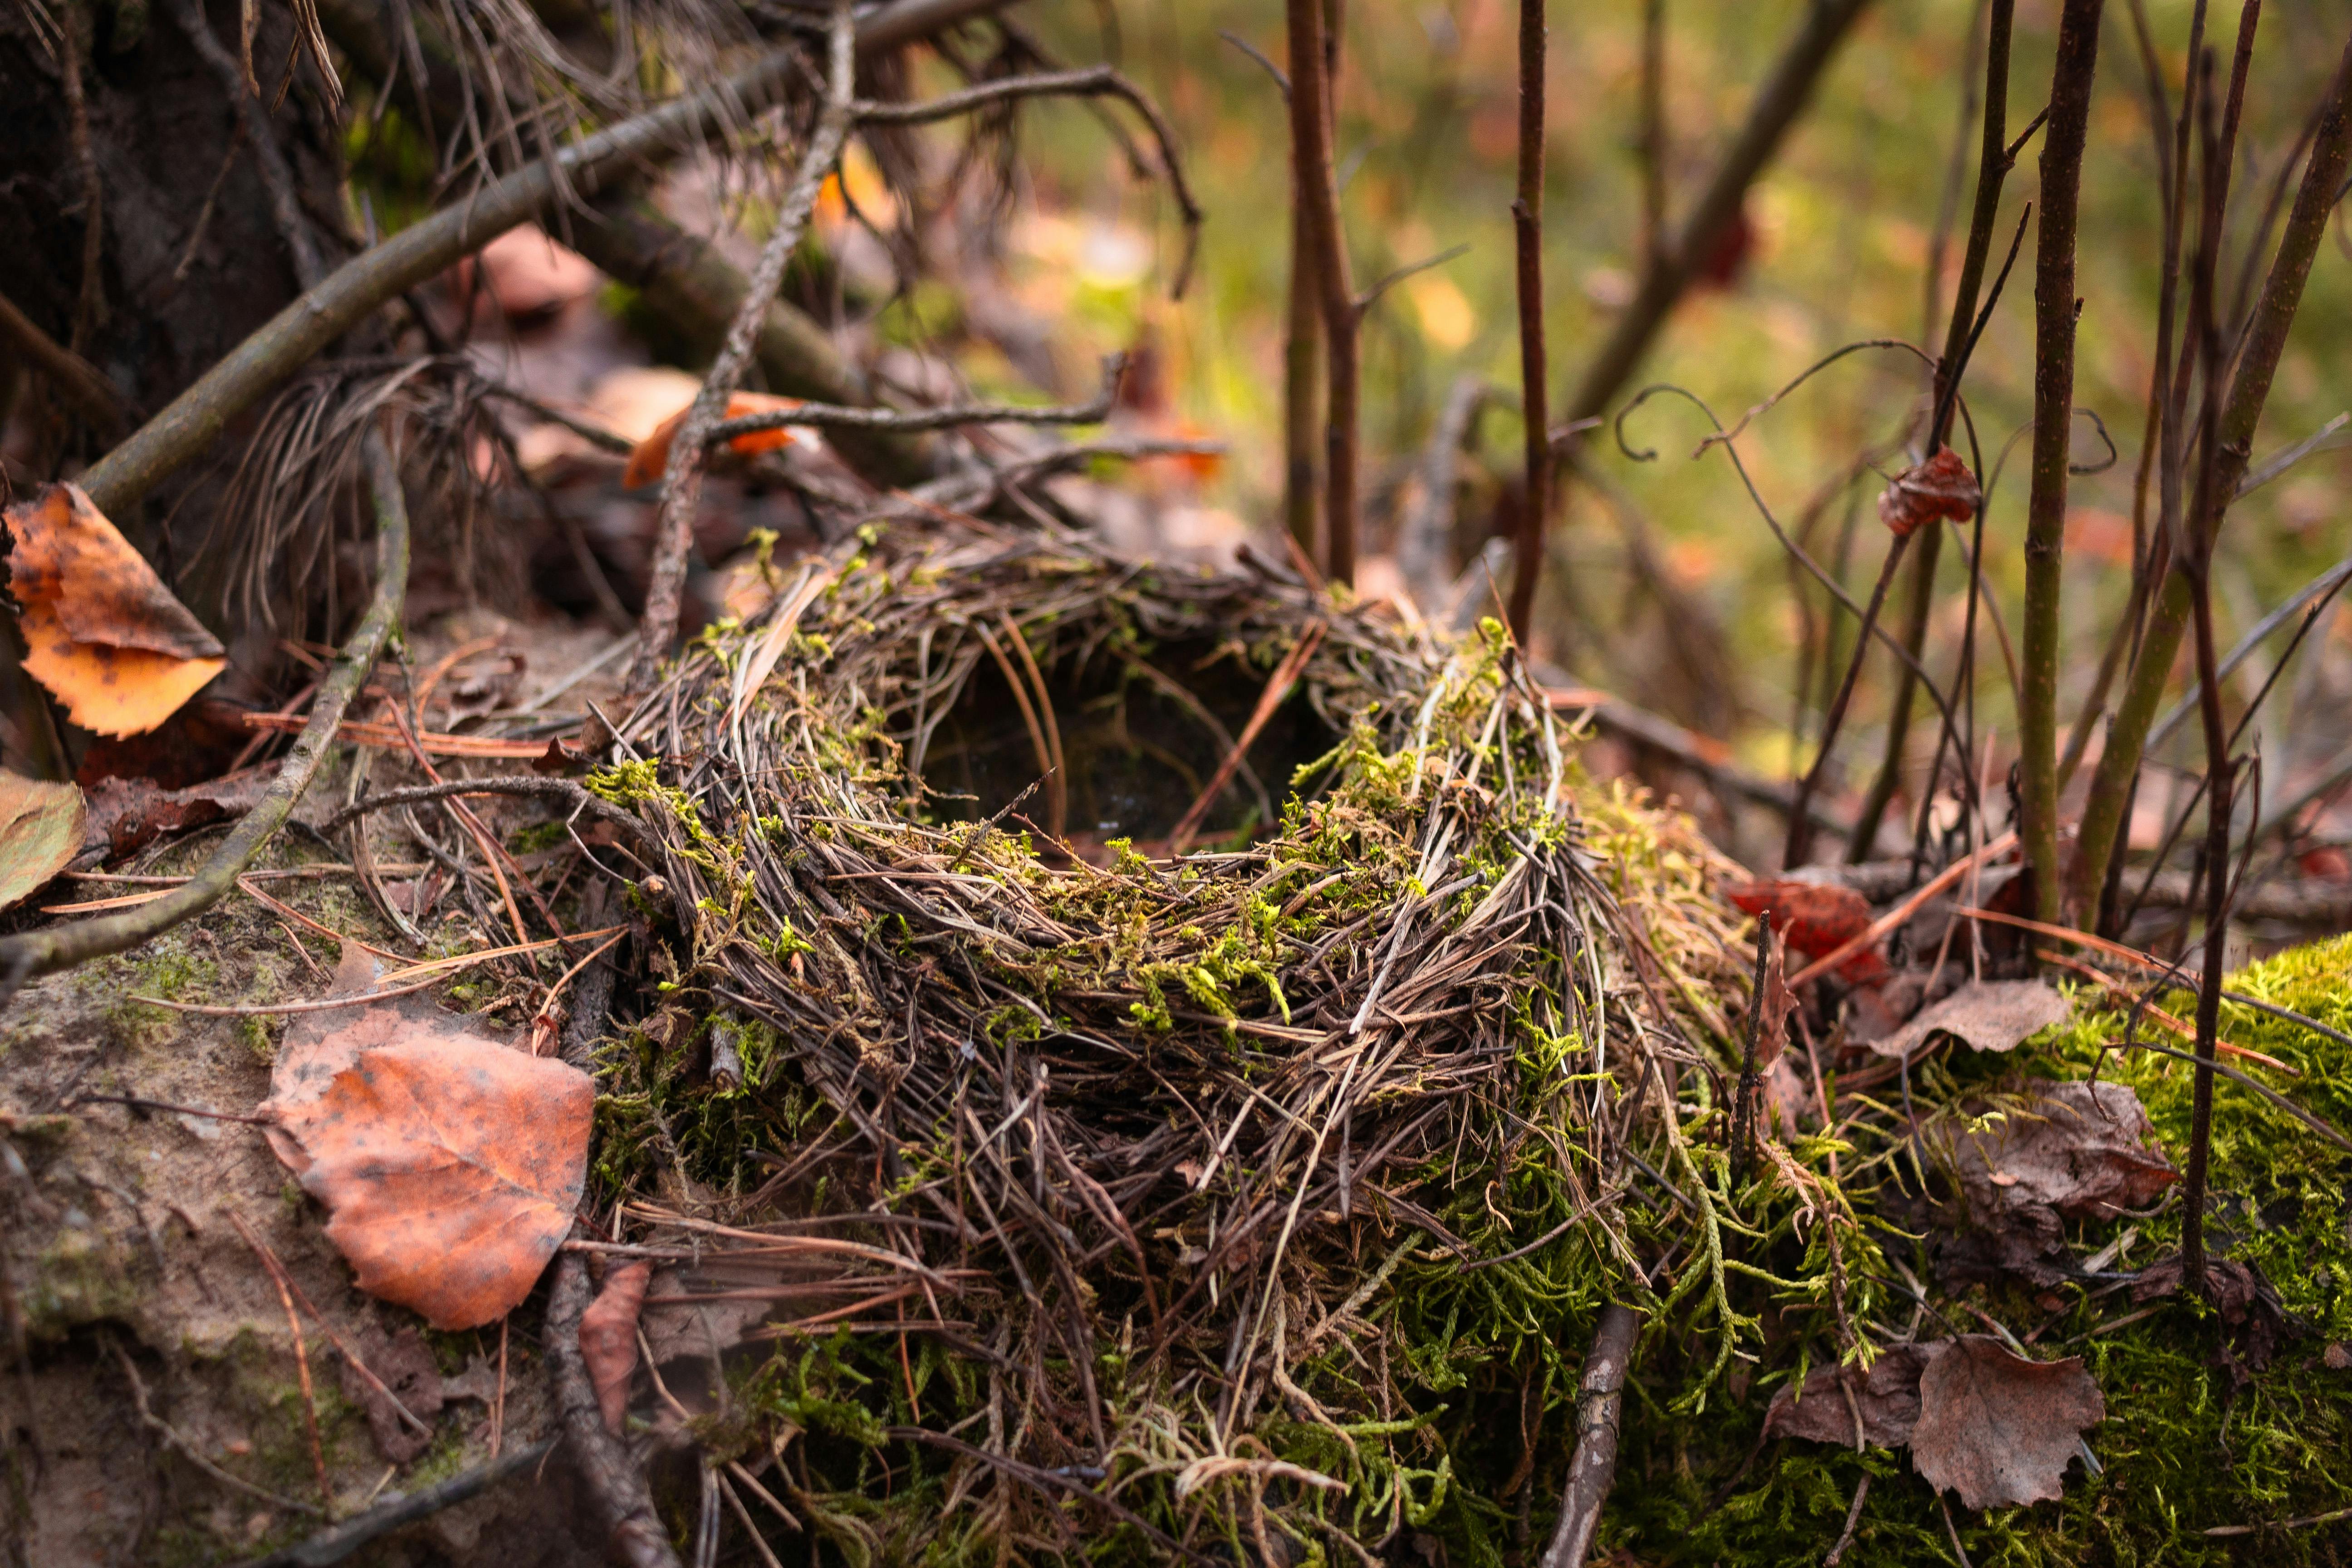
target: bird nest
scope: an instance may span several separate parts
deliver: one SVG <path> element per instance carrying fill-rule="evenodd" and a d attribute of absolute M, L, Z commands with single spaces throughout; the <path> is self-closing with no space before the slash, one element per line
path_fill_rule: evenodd
<path fill-rule="evenodd" d="M 1734 983 L 1707 852 L 1686 826 L 1582 782 L 1574 736 L 1494 624 L 1451 646 L 1267 570 L 1221 574 L 1120 562 L 1076 535 L 955 525 L 861 543 L 779 579 L 768 610 L 711 630 L 621 731 L 637 757 L 591 780 L 656 826 L 671 898 L 639 903 L 672 937 L 664 1008 L 632 1032 L 614 1066 L 602 1173 L 641 1240 L 732 1248 L 775 1262 L 776 1353 L 732 1397 L 749 1451 L 799 1433 L 798 1502 L 853 1560 L 1074 1553 L 1351 1560 L 1419 1530 L 1493 1538 L 1566 1458 L 1537 1439 L 1568 1405 L 1584 1328 L 1612 1292 L 1649 1296 L 1646 1259 L 1696 1234 L 1678 1206 L 1621 1203 L 1618 1150 L 1637 1122 L 1672 1141 L 1657 1056 L 1689 1061 L 1724 1027 L 1706 994 Z"/>

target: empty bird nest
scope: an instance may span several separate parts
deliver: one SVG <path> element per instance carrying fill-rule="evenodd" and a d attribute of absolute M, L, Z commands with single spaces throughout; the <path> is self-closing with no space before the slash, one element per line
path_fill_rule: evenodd
<path fill-rule="evenodd" d="M 666 947 L 660 1004 L 609 1052 L 601 1174 L 619 1239 L 694 1256 L 674 1289 L 747 1308 L 774 1353 L 736 1371 L 703 1435 L 709 1452 L 790 1455 L 791 1499 L 853 1561 L 1070 1554 L 1353 1561 L 1418 1531 L 1493 1540 L 1556 1491 L 1573 1431 L 1573 1376 L 1594 1311 L 1608 1298 L 1718 1307 L 1721 1346 L 1694 1362 L 1693 1386 L 1721 1372 L 1732 1326 L 1705 1183 L 1666 1173 L 1636 1188 L 1628 1147 L 1689 1168 L 1672 1087 L 1728 1047 L 1712 997 L 1744 987 L 1708 852 L 1685 823 L 1583 781 L 1575 737 L 1495 625 L 1450 646 L 1265 568 L 1221 574 L 1119 562 L 1080 536 L 953 524 L 865 542 L 777 574 L 766 611 L 712 629 L 620 730 L 627 761 L 591 783 L 653 824 L 662 858 L 634 895 Z"/>

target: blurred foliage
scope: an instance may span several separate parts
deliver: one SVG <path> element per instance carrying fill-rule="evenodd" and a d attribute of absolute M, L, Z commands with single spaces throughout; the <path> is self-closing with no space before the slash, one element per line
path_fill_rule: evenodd
<path fill-rule="evenodd" d="M 1170 109 L 1211 215 L 1195 285 L 1181 303 L 1161 297 L 1180 237 L 1166 197 L 1135 174 L 1081 105 L 1032 107 L 1020 135 L 1032 174 L 1010 246 L 1014 287 L 1075 339 L 1074 365 L 1150 328 L 1166 352 L 1178 409 L 1235 445 L 1219 500 L 1265 524 L 1278 502 L 1282 331 L 1288 265 L 1286 139 L 1281 97 L 1265 71 L 1219 35 L 1229 29 L 1278 62 L 1285 54 L 1280 7 L 1268 0 L 1123 6 L 1101 3 L 1037 7 L 1031 20 L 1066 59 L 1116 58 Z M 1970 0 L 1914 0 L 1872 8 L 1820 86 L 1811 111 L 1748 203 L 1756 244 L 1734 285 L 1686 300 L 1634 384 L 1673 380 L 1708 401 L 1726 423 L 1839 344 L 1871 336 L 1940 342 L 1974 179 L 1977 132 L 1969 127 L 1934 321 L 1923 300 L 1980 9 Z M 1358 0 L 1347 8 L 1339 142 L 1351 253 L 1360 283 L 1466 241 L 1469 253 L 1391 291 L 1365 324 L 1367 487 L 1372 549 L 1383 548 L 1396 491 L 1457 374 L 1482 374 L 1515 394 L 1517 376 L 1509 210 L 1515 158 L 1515 7 L 1504 0 Z M 1635 416 L 1628 438 L 1660 460 L 1633 464 L 1601 432 L 1591 459 L 1645 518 L 1664 574 L 1729 639 L 1734 691 L 1706 692 L 1666 653 L 1685 630 L 1630 567 L 1623 521 L 1580 483 L 1557 528 L 1538 639 L 1580 673 L 1696 723 L 1729 718 L 1747 760 L 1775 772 L 1788 767 L 1800 621 L 1786 561 L 1720 453 L 1692 460 L 1705 422 L 1689 405 L 1660 399 Z M 2083 199 L 2078 401 L 2111 431 L 2121 458 L 2073 487 L 2063 716 L 2071 719 L 2128 589 L 2133 485 L 2153 351 L 2161 225 L 2145 79 L 2125 5 L 2107 8 Z M 1546 269 L 1555 395 L 1598 344 L 1638 268 L 1641 4 L 1553 7 Z M 1803 8 L 1802 0 L 1700 5 L 1669 3 L 1665 78 L 1670 222 L 1687 208 Z M 1910 355 L 1875 351 L 1849 358 L 1759 423 L 1739 445 L 1760 491 L 1793 531 L 1810 494 L 1898 430 L 1925 374 Z M 2238 507 L 2218 577 L 2225 640 L 2342 552 L 2343 455 L 2323 452 Z M 2265 7 L 2246 113 L 2228 275 L 2234 280 L 2273 182 L 2343 46 L 2340 7 L 2291 0 Z M 2352 406 L 2352 372 L 2332 350 L 2352 321 L 2352 240 L 2339 237 L 2316 268 L 2255 449 L 2257 461 Z M 1983 460 L 1991 465 L 2031 413 L 2032 235 L 1966 384 Z M 2025 463 L 2021 447 L 2001 469 L 1989 516 L 1987 570 L 2013 624 L 2021 590 Z M 2008 123 L 2020 128 L 2047 96 L 2055 0 L 2019 5 Z M 1874 763 L 1892 683 L 1881 661 L 1867 670 L 1843 755 L 1852 772 Z M 1956 655 L 1965 580 L 1958 551 L 1946 551 L 1929 664 L 1941 677 Z M 2191 0 L 2148 0 L 2148 20 L 2177 101 Z M 1864 472 L 1845 574 L 1864 594 L 1885 545 L 1868 506 L 1882 480 Z M 2038 145 L 2027 148 L 2007 186 L 1998 247 L 2038 190 Z M 2008 680 L 1989 646 L 1978 664 L 1988 722 L 2013 733 Z M 1811 523 L 1816 557 L 1837 559 L 1843 497 Z M 1505 469 L 1518 439 L 1507 408 L 1491 416 L 1485 447 Z M 2236 11 L 2216 6 L 2209 33 L 2226 50 Z M 2103 457 L 2089 420 L 2080 420 L 2076 460 Z"/>

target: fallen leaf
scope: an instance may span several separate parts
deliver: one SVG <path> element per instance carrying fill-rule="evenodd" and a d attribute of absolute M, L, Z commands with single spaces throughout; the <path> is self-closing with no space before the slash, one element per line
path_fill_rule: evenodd
<path fill-rule="evenodd" d="M 1937 1347 L 1906 1342 L 1884 1348 L 1867 1371 L 1850 1365 L 1814 1368 L 1799 1385 L 1784 1385 L 1774 1396 L 1766 1415 L 1767 1436 L 1787 1436 L 1858 1448 L 1863 1443 L 1895 1448 L 1909 1442 L 1921 1412 L 1920 1384 L 1924 1369 Z M 1860 1417 L 1860 1441 L 1856 1435 L 1856 1415 Z"/>
<path fill-rule="evenodd" d="M 52 879 L 82 850 L 88 810 L 81 791 L 73 784 L 38 781 L 0 771 L 0 909 L 11 907 Z"/>
<path fill-rule="evenodd" d="M 1927 461 L 1905 470 L 1894 479 L 1877 500 L 1879 518 L 1896 536 L 1906 536 L 1925 523 L 1946 518 L 1964 523 L 1973 518 L 1981 500 L 1981 489 L 1965 462 L 1948 447 L 1944 447 Z"/>
<path fill-rule="evenodd" d="M 521 1302 L 568 1230 L 583 1183 L 594 1093 L 586 1075 L 557 1060 L 536 1058 L 469 1032 L 453 1019 L 423 1018 L 382 1003 L 283 1053 L 263 1112 L 276 1121 L 270 1141 L 305 1189 L 331 1210 L 325 1234 L 353 1266 L 361 1289 L 418 1311 L 438 1330 L 467 1329 L 496 1320 Z"/>
<path fill-rule="evenodd" d="M 2121 1210 L 2142 1208 L 2179 1178 L 2169 1161 L 2153 1142 L 2151 1124 L 2134 1090 L 2114 1082 L 2036 1080 L 2027 1080 L 2028 1103 L 1983 1131 L 1951 1134 L 1944 1145 L 1972 1216 L 1980 1224 L 1997 1223 L 2023 1210 L 2041 1207 L 2069 1218 L 2108 1219 Z"/>
<path fill-rule="evenodd" d="M 1769 913 L 1774 930 L 1789 947 L 1811 961 L 1819 959 L 1864 933 L 1873 921 L 1870 903 L 1858 890 L 1838 884 L 1791 879 L 1768 879 L 1729 886 L 1724 892 L 1738 908 L 1753 916 Z M 1874 951 L 1858 952 L 1837 967 L 1840 979 L 1853 984 L 1884 973 L 1885 962 Z"/>
<path fill-rule="evenodd" d="M 83 854 L 96 853 L 102 862 L 118 861 L 167 834 L 184 832 L 245 815 L 257 805 L 278 774 L 278 764 L 271 763 L 184 789 L 166 790 L 143 778 L 111 776 L 100 780 L 89 791 L 89 816 L 80 847 Z"/>
<path fill-rule="evenodd" d="M 1763 1076 L 1764 1102 L 1783 1140 L 1821 1126 L 1820 1110 L 1815 1092 L 1785 1057 L 1773 1062 Z"/>
<path fill-rule="evenodd" d="M 2240 1385 L 2270 1364 L 2282 1340 L 2303 1331 L 2304 1325 L 2290 1317 L 2279 1294 L 2257 1268 L 2232 1258 L 2207 1257 L 2205 1295 L 2230 1332 L 2221 1359 Z M 2130 1288 L 2131 1301 L 2142 1305 L 2177 1293 L 2184 1274 L 2180 1257 L 2174 1253 L 2145 1268 Z"/>
<path fill-rule="evenodd" d="M 622 1431 L 638 1353 L 636 1328 L 652 1271 L 652 1263 L 641 1260 L 620 1264 L 608 1274 L 602 1289 L 582 1316 L 579 1331 L 581 1354 L 607 1430 L 617 1436 Z"/>
<path fill-rule="evenodd" d="M 665 476 L 672 440 L 692 409 L 690 404 L 667 418 L 632 450 L 621 481 L 624 489 L 635 489 L 656 482 Z M 788 411 L 801 406 L 803 400 L 740 391 L 729 396 L 725 417 L 730 419 L 778 411 Z M 789 430 L 781 427 L 736 437 L 727 444 L 730 451 L 747 457 L 792 446 L 795 438 Z"/>
<path fill-rule="evenodd" d="M 79 489 L 70 485 L 48 485 L 33 498 L 8 508 L 5 518 L 11 539 L 9 591 L 20 609 L 19 625 L 28 648 L 23 667 L 64 704 L 72 721 L 101 735 L 124 736 L 156 728 L 226 668 L 221 643 L 171 594 L 152 569 Z"/>
<path fill-rule="evenodd" d="M 1934 1033 L 1950 1034 L 1979 1052 L 2006 1053 L 2042 1029 L 2065 1021 L 2072 1014 L 2072 1003 L 2047 982 L 2037 980 L 1972 982 L 1917 1015 L 1906 1025 L 1883 1038 L 1870 1042 L 1870 1048 L 1881 1056 L 1898 1058 L 1914 1054 Z"/>
<path fill-rule="evenodd" d="M 1870 904 L 1858 890 L 1834 884 L 1779 878 L 1733 885 L 1724 890 L 1734 905 L 1750 915 L 1771 914 L 1773 928 L 1787 945 L 1810 959 L 1819 958 L 1864 932 L 1872 921 Z"/>
<path fill-rule="evenodd" d="M 2104 1397 L 2079 1358 L 2041 1363 L 2015 1354 L 1991 1335 L 1965 1335 L 1939 1346 L 1919 1376 L 1919 1415 L 1910 1436 L 1914 1467 L 1934 1488 L 1953 1490 L 1968 1509 L 2025 1505 L 2063 1496 L 2063 1474 L 2079 1450 L 2081 1433 L 2104 1419 Z"/>

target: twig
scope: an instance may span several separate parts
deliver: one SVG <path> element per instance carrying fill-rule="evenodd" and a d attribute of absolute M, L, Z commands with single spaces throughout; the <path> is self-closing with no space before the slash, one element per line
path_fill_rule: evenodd
<path fill-rule="evenodd" d="M 1578 1438 L 1563 1493 L 1559 1519 L 1540 1563 L 1540 1568 L 1581 1568 L 1588 1558 L 1602 1506 L 1613 1482 L 1619 1435 L 1619 1406 L 1638 1323 L 1633 1310 L 1612 1302 L 1602 1309 L 1581 1377 L 1576 1421 Z"/>
<path fill-rule="evenodd" d="M 363 443 L 378 526 L 376 588 L 371 607 L 320 684 L 310 719 L 261 800 L 238 823 L 196 877 L 161 899 L 121 913 L 0 939 L 0 1006 L 28 979 L 138 945 L 202 912 L 226 895 L 289 815 L 318 770 L 343 713 L 399 620 L 408 574 L 410 528 L 397 469 L 380 436 L 371 431 Z"/>
<path fill-rule="evenodd" d="M 793 407 L 727 418 L 712 426 L 707 442 L 715 446 L 742 436 L 789 426 L 897 432 L 922 432 L 981 424 L 1082 425 L 1101 423 L 1110 416 L 1127 362 L 1125 353 L 1114 353 L 1105 361 L 1102 388 L 1096 398 L 1083 405 L 1037 406 L 1004 404 L 961 405 L 906 412 L 803 403 Z"/>
<path fill-rule="evenodd" d="M 682 1568 L 655 1507 L 646 1479 L 624 1442 L 607 1431 L 582 1356 L 579 1322 L 591 1297 L 585 1266 L 580 1254 L 568 1252 L 559 1256 L 550 1293 L 543 1342 L 562 1432 L 614 1557 L 632 1568 Z"/>
<path fill-rule="evenodd" d="M 361 816 L 385 808 L 474 795 L 516 796 L 560 803 L 620 832 L 648 855 L 657 843 L 642 820 L 596 795 L 573 781 L 551 777 L 499 776 L 447 780 L 442 783 L 373 792 L 329 817 L 319 830 L 329 837 Z"/>
<path fill-rule="evenodd" d="M 1186 230 L 1185 247 L 1171 289 L 1171 297 L 1181 299 L 1188 281 L 1204 215 L 1189 186 L 1171 126 L 1157 106 L 1121 72 L 1108 64 L 1065 71 L 1041 73 L 991 81 L 929 100 L 905 103 L 857 102 L 850 108 L 854 121 L 860 125 L 911 125 L 935 122 L 1003 102 L 1041 96 L 1112 97 L 1124 102 L 1144 121 L 1153 135 L 1165 175 Z"/>
<path fill-rule="evenodd" d="M 536 1466 L 553 1451 L 557 1439 L 550 1438 L 509 1452 L 406 1497 L 395 1498 L 291 1546 L 240 1564 L 236 1568 L 322 1568 L 345 1560 L 367 1543 L 463 1502 Z"/>
<path fill-rule="evenodd" d="M 79 354 L 55 342 L 4 296 L 0 296 L 0 335 L 50 379 L 55 387 L 100 432 L 110 434 L 121 428 L 135 412 L 129 401 L 100 371 Z"/>
<path fill-rule="evenodd" d="M 316 1506 L 279 1495 L 230 1473 L 207 1458 L 189 1439 L 152 1410 L 148 1391 L 129 1353 L 110 1339 L 107 1342 L 130 1381 L 135 1406 L 142 1423 L 216 1482 L 271 1507 L 314 1518 L 322 1517 L 321 1510 Z"/>
<path fill-rule="evenodd" d="M 1764 1016 L 1767 1010 L 1767 968 L 1772 946 L 1772 920 L 1769 908 L 1760 914 L 1755 941 L 1756 957 L 1748 1001 L 1742 1064 L 1734 1114 L 1731 1181 L 1734 1191 L 1740 1185 L 1752 1157 L 1759 1082 L 1759 1056 Z"/>
<path fill-rule="evenodd" d="M 2335 1523 L 2352 1517 L 2352 1509 L 2344 1509 L 2315 1515 L 2277 1521 L 2266 1521 L 2259 1524 L 2208 1527 L 2202 1533 L 2210 1538 L 2228 1538 L 2255 1534 L 2266 1531 L 2306 1528 Z"/>
<path fill-rule="evenodd" d="M 2057 703 L 2063 555 L 2074 398 L 2077 299 L 2075 291 L 2079 195 L 2103 0 L 2065 0 L 2059 26 L 2048 131 L 2042 149 L 2035 289 L 2036 345 L 2032 478 L 2024 552 L 2026 577 L 2021 647 L 2020 821 L 2039 918 L 2054 921 L 2062 908 L 2061 868 L 2058 858 Z"/>
<path fill-rule="evenodd" d="M 1524 496 L 1514 551 L 1514 574 L 1507 616 L 1513 637 L 1526 648 L 1549 505 L 1550 462 L 1542 268 L 1542 206 L 1545 142 L 1546 30 L 1544 0 L 1519 0 L 1517 188 L 1513 206 L 1522 406 L 1525 429 Z"/>
<path fill-rule="evenodd" d="M 654 553 L 635 654 L 624 688 L 633 695 L 647 692 L 677 633 L 682 595 L 702 486 L 709 432 L 718 425 L 750 362 L 755 340 L 810 216 L 822 183 L 840 155 L 850 128 L 854 83 L 854 26 L 848 0 L 836 0 L 831 31 L 825 101 L 751 274 L 744 297 L 667 456 L 655 532 Z"/>
<path fill-rule="evenodd" d="M 1947 1535 L 1960 1568 L 1973 1568 L 1972 1563 L 1960 1541 L 1955 1521 L 1942 1492 L 1937 1490 L 1937 1500 Z"/>
<path fill-rule="evenodd" d="M 1871 1475 L 1865 1471 L 1861 1475 L 1841 1534 L 1823 1561 L 1822 1568 L 1836 1568 L 1853 1539 L 1871 1482 Z"/>

